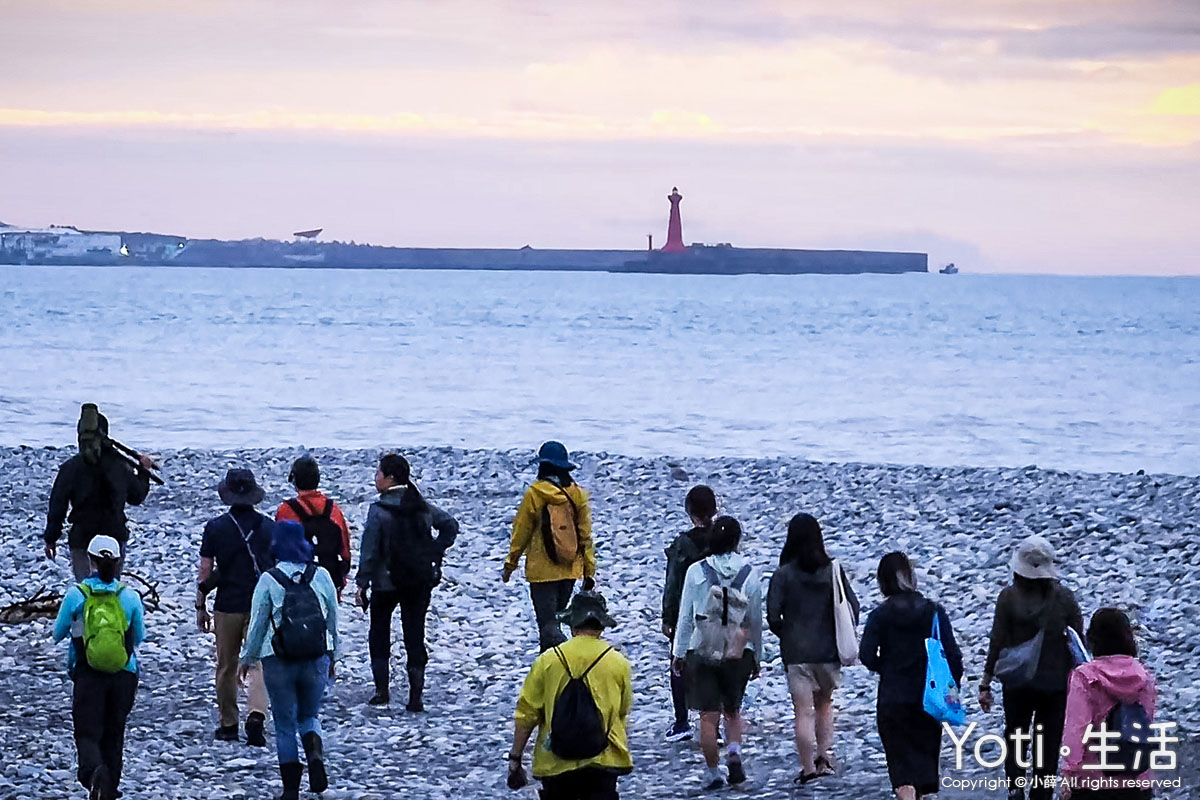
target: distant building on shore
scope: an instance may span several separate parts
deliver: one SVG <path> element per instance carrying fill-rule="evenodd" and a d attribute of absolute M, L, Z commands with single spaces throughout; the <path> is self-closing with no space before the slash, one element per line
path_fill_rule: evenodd
<path fill-rule="evenodd" d="M 69 226 L 53 226 L 46 228 L 22 228 L 4 225 L 0 230 L 0 252 L 20 263 L 108 263 L 120 259 L 123 242 L 120 234 L 98 233 L 88 233 Z"/>

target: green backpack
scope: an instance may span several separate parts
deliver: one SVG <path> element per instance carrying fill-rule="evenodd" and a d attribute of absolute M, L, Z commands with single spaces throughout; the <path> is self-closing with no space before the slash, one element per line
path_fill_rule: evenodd
<path fill-rule="evenodd" d="M 109 673 L 120 672 L 128 663 L 131 657 L 126 645 L 128 621 L 118 595 L 125 588 L 119 583 L 115 591 L 95 590 L 82 582 L 78 586 L 85 599 L 83 611 L 83 632 L 84 650 L 88 664 L 97 671 Z"/>

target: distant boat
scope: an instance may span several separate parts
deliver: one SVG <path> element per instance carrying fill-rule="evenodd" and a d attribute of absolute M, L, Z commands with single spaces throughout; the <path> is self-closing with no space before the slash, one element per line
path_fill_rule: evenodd
<path fill-rule="evenodd" d="M 951 275 L 958 274 L 959 270 L 958 269 L 953 262 L 947 264 L 942 268 L 939 271 L 940 274 Z"/>

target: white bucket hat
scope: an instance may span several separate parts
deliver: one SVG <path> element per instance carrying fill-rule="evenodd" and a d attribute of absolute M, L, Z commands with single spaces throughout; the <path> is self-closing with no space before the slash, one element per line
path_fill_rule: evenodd
<path fill-rule="evenodd" d="M 1033 535 L 1024 540 L 1013 555 L 1010 564 L 1012 571 L 1016 574 L 1029 579 L 1047 579 L 1057 577 L 1057 570 L 1055 564 L 1055 552 L 1049 541 L 1040 535 Z"/>
<path fill-rule="evenodd" d="M 121 551 L 119 543 L 112 536 L 102 535 L 98 535 L 93 538 L 89 544 L 87 551 L 88 555 L 95 558 L 115 559 L 121 557 Z"/>

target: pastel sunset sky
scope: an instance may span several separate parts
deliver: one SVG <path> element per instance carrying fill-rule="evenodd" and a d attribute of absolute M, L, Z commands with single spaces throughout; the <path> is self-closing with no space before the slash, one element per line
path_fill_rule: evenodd
<path fill-rule="evenodd" d="M 407 246 L 586 247 L 637 249 L 665 239 L 667 193 L 676 184 L 684 194 L 684 239 L 749 246 L 914 249 L 973 271 L 1200 274 L 1200 8 L 1198 0 L 952 0 L 758 1 L 394 0 L 206 0 L 202 2 L 0 0 L 0 220 L 15 224 L 158 231 L 196 237 L 285 238 L 296 229 L 325 227 L 325 238 Z"/>

